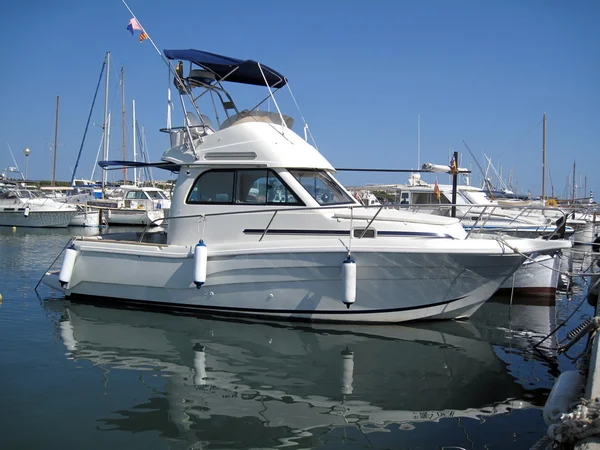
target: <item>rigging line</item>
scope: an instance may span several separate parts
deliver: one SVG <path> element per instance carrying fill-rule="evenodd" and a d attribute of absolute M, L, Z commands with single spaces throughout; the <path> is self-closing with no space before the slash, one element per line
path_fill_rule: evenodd
<path fill-rule="evenodd" d="M 104 58 L 98 82 L 90 110 L 86 124 L 82 140 L 76 161 L 71 177 L 70 184 L 73 185 L 74 180 L 80 159 L 83 148 L 87 134 L 91 118 L 99 89 L 102 78 L 103 73 L 106 65 L 106 60 Z"/>
<path fill-rule="evenodd" d="M 307 128 L 307 130 L 316 149 L 318 150 L 318 147 L 315 139 L 311 132 L 310 127 L 308 127 L 307 121 L 306 121 L 293 93 L 290 86 L 289 79 L 286 84 L 289 92 L 296 106 L 296 107 L 299 112 L 301 117 L 304 124 Z"/>
<path fill-rule="evenodd" d="M 524 133 L 517 139 L 509 144 L 508 147 L 511 147 L 518 143 L 519 141 L 536 128 L 539 124 L 543 122 L 543 119 L 540 119 L 536 124 Z M 509 150 L 507 149 L 498 156 L 499 159 L 502 155 L 503 155 Z"/>

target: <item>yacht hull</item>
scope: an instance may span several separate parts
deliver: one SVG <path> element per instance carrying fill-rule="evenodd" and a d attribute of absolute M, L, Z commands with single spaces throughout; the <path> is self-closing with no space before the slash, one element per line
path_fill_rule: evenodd
<path fill-rule="evenodd" d="M 67 227 L 73 218 L 78 212 L 74 210 L 54 211 L 30 211 L 26 217 L 23 209 L 16 211 L 0 211 L 0 226 L 32 227 L 39 228 L 62 228 Z"/>
<path fill-rule="evenodd" d="M 523 262 L 523 257 L 517 254 L 476 252 L 453 251 L 419 251 L 418 244 L 402 250 L 377 249 L 357 245 L 352 254 L 357 266 L 356 301 L 349 309 L 342 301 L 342 264 L 348 251 L 339 241 L 327 243 L 321 241 L 309 251 L 279 243 L 266 247 L 209 250 L 206 283 L 198 290 L 193 282 L 194 262 L 192 247 L 85 240 L 75 242 L 78 253 L 70 280 L 66 288 L 61 287 L 56 273 L 48 273 L 44 279 L 45 283 L 67 295 L 100 297 L 109 302 L 129 301 L 146 303 L 156 306 L 190 310 L 213 314 L 232 314 L 277 319 L 354 323 L 391 323 L 427 319 L 448 319 L 467 318 L 476 311 Z"/>
<path fill-rule="evenodd" d="M 90 227 L 100 227 L 99 210 L 89 210 L 85 210 L 80 212 L 75 216 L 73 218 L 69 224 L 69 226 Z"/>
<path fill-rule="evenodd" d="M 519 269 L 500 286 L 499 293 L 504 294 L 510 294 L 514 289 L 514 294 L 519 295 L 551 297 L 555 296 L 560 275 L 560 259 L 558 255 L 540 255 L 533 259 L 525 261 Z"/>
<path fill-rule="evenodd" d="M 124 208 L 120 209 L 105 209 L 105 218 L 108 224 L 115 225 L 130 225 L 137 226 L 160 225 L 164 216 L 164 212 L 161 210 L 128 209 L 127 209 Z"/>

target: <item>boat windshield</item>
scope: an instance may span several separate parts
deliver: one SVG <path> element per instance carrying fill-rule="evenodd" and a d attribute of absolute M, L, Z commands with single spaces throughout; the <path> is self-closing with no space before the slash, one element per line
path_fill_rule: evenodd
<path fill-rule="evenodd" d="M 156 200 L 167 199 L 167 198 L 164 193 L 163 193 L 160 191 L 148 190 L 150 191 L 146 191 L 147 194 L 151 199 Z"/>
<path fill-rule="evenodd" d="M 342 204 L 355 203 L 353 199 L 347 194 L 343 190 L 332 178 L 327 172 L 321 170 L 299 169 L 290 169 L 289 171 L 300 183 L 315 200 L 321 205 Z"/>
<path fill-rule="evenodd" d="M 465 197 L 470 204 L 479 205 L 487 205 L 492 203 L 486 195 L 484 191 L 462 190 L 460 191 L 464 198 Z"/>

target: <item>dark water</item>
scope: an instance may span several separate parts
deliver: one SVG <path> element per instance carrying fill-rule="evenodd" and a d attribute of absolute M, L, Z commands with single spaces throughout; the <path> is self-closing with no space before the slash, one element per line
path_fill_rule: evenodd
<path fill-rule="evenodd" d="M 45 230 L 0 228 L 0 293 L 4 297 L 0 309 L 0 397 L 2 404 L 0 439 L 2 449 L 72 448 L 219 449 L 289 447 L 293 448 L 348 449 L 528 449 L 546 433 L 541 410 L 557 375 L 573 368 L 573 361 L 549 348 L 532 352 L 532 345 L 575 312 L 569 323 L 546 343 L 553 345 L 594 311 L 583 299 L 582 280 L 572 280 L 572 295 L 560 294 L 554 306 L 535 306 L 526 298 L 493 298 L 468 322 L 444 322 L 405 326 L 342 326 L 232 321 L 73 303 L 40 286 L 38 297 L 33 287 L 76 230 Z M 568 354 L 575 355 L 583 349 L 577 345 Z M 578 269 L 581 261 L 570 261 Z"/>

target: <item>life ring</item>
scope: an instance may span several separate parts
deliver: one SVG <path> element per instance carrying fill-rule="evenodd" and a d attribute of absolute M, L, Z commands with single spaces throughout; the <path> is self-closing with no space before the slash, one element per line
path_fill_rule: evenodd
<path fill-rule="evenodd" d="M 546 201 L 546 206 L 549 207 L 557 207 L 558 205 L 555 199 L 551 198 Z"/>

